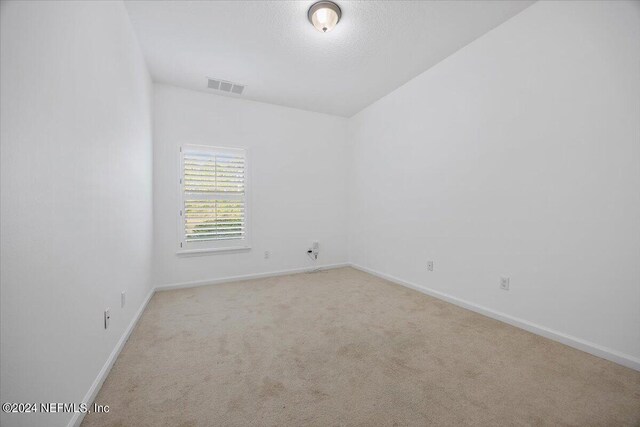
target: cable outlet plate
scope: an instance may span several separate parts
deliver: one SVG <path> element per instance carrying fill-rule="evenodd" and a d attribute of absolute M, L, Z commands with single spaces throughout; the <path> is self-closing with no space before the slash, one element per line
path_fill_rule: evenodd
<path fill-rule="evenodd" d="M 510 279 L 507 277 L 501 277 L 500 280 L 500 288 L 503 290 L 509 290 L 510 286 Z"/>
<path fill-rule="evenodd" d="M 107 308 L 104 312 L 104 328 L 107 329 L 108 329 L 109 324 L 111 315 L 110 314 L 110 308 Z"/>

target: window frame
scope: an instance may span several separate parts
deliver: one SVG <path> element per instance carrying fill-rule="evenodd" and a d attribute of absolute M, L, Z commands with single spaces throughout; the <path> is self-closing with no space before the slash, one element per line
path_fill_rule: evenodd
<path fill-rule="evenodd" d="M 238 147 L 225 147 L 197 144 L 183 144 L 179 146 L 178 159 L 178 189 L 177 226 L 177 249 L 176 253 L 179 255 L 194 255 L 246 251 L 251 249 L 251 241 L 250 178 L 250 172 L 249 149 Z M 186 147 L 190 148 L 201 149 L 205 151 L 236 154 L 240 152 L 244 155 L 244 196 L 242 200 L 244 201 L 244 225 L 245 229 L 244 238 L 202 242 L 187 242 L 185 234 L 184 214 L 185 206 L 184 175 L 184 157 L 183 152 Z"/>

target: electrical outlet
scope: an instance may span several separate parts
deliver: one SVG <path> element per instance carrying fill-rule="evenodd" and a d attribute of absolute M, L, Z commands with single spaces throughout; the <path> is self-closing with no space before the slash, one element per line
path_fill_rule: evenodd
<path fill-rule="evenodd" d="M 507 277 L 501 277 L 500 280 L 500 288 L 503 290 L 509 290 L 510 284 L 510 279 Z"/>
<path fill-rule="evenodd" d="M 110 314 L 110 308 L 107 308 L 104 312 L 104 328 L 107 329 L 108 329 L 109 324 L 111 315 Z"/>
<path fill-rule="evenodd" d="M 264 259 L 269 259 L 270 257 L 270 252 L 268 251 L 264 251 Z"/>
<path fill-rule="evenodd" d="M 126 301 L 126 292 L 124 291 L 122 292 L 121 293 L 121 308 L 124 308 Z"/>
<path fill-rule="evenodd" d="M 312 257 L 316 260 L 318 259 L 319 249 L 319 243 L 318 241 L 314 241 L 312 242 L 312 246 L 308 251 L 308 253 L 312 254 Z"/>
<path fill-rule="evenodd" d="M 428 261 L 427 264 L 427 270 L 430 271 L 434 271 L 434 262 L 432 261 Z"/>

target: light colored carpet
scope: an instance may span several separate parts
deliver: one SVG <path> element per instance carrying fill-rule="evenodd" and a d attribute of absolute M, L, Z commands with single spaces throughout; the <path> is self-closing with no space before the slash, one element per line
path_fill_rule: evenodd
<path fill-rule="evenodd" d="M 640 373 L 350 268 L 344 268 L 312 274 L 301 274 L 156 293 L 114 366 L 95 402 L 110 405 L 110 414 L 88 414 L 83 426 L 213 426 L 456 425 L 640 425 Z"/>

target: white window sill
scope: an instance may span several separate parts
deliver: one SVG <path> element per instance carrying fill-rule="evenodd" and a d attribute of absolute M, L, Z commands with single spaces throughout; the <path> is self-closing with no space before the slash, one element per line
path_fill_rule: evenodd
<path fill-rule="evenodd" d="M 242 252 L 251 250 L 251 246 L 233 246 L 235 247 L 211 248 L 182 250 L 175 252 L 179 256 L 193 256 L 214 254 L 227 253 Z"/>

